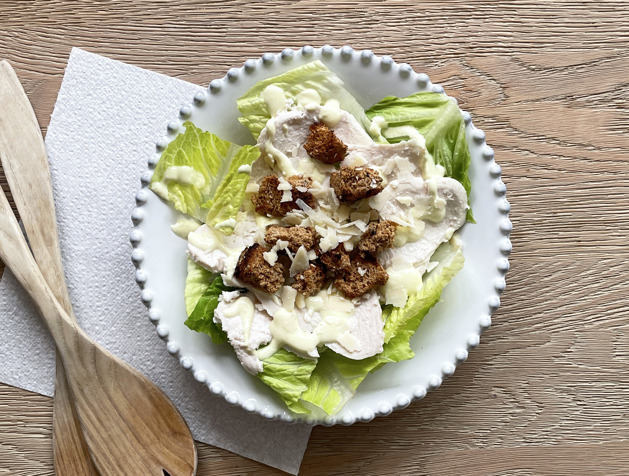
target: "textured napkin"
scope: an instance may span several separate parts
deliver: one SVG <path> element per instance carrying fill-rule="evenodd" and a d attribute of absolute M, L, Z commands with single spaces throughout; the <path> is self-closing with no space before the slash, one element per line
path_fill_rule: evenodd
<path fill-rule="evenodd" d="M 155 140 L 165 135 L 167 122 L 177 116 L 180 106 L 190 103 L 198 86 L 86 52 L 73 48 L 46 136 L 56 206 L 62 255 L 69 291 L 77 318 L 86 331 L 109 350 L 144 373 L 167 393 L 185 417 L 196 439 L 295 474 L 298 470 L 309 438 L 310 427 L 269 421 L 228 404 L 199 383 L 170 356 L 149 320 L 133 278 L 135 271 L 130 259 L 131 249 L 128 236 L 132 229 L 130 215 L 135 205 L 134 196 L 140 185 L 139 178 L 155 148 Z M 30 300 L 9 271 L 5 270 L 0 286 L 0 381 L 49 396 L 53 395 L 55 363 L 54 346 Z"/>

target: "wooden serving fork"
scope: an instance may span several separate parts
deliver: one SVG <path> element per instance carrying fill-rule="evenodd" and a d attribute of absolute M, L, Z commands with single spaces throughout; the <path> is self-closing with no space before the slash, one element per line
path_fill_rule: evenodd
<path fill-rule="evenodd" d="M 161 476 L 192 475 L 196 473 L 197 455 L 194 441 L 184 420 L 165 394 L 144 376 L 94 342 L 76 323 L 68 295 L 62 268 L 46 151 L 34 113 L 14 71 L 5 60 L 0 65 L 0 157 L 8 182 L 28 236 L 35 259 L 30 252 L 4 193 L 0 193 L 0 257 L 34 300 L 57 345 L 58 355 L 57 375 L 53 417 L 55 467 L 59 475 L 107 475 L 136 474 Z"/>

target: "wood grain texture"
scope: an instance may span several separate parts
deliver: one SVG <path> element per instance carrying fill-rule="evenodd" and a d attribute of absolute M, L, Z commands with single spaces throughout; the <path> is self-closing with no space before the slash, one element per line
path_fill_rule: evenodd
<path fill-rule="evenodd" d="M 11 189 L 11 193 L 22 219 L 22 224 L 27 234 L 31 250 L 41 272 L 56 298 L 70 317 L 74 317 L 62 266 L 52 188 L 46 149 L 33 109 L 13 69 L 7 61 L 1 59 L 0 64 L 0 157 L 1 164 Z M 70 392 L 62 362 L 57 354 L 55 386 L 53 405 L 53 449 L 55 472 L 69 476 L 92 476 L 97 475 L 83 435 Z"/>
<path fill-rule="evenodd" d="M 68 2 L 58 1 L 0 2 L 0 57 L 10 59 L 25 87 L 43 130 L 48 123 L 70 49 L 74 46 L 202 85 L 250 57 L 299 45 L 348 44 L 390 56 L 428 74 L 473 115 L 475 124 L 484 130 L 502 168 L 512 210 L 514 249 L 501 309 L 493 316 L 493 325 L 454 376 L 420 402 L 384 418 L 346 428 L 314 428 L 301 470 L 302 475 L 453 474 L 504 475 L 555 474 L 627 474 L 629 467 L 629 313 L 629 246 L 629 2 L 430 2 L 417 5 L 399 1 L 350 3 L 325 1 L 207 2 Z M 0 385 L 0 475 L 52 475 L 51 399 Z M 279 474 L 275 470 L 207 445 L 199 445 L 199 474 Z"/>

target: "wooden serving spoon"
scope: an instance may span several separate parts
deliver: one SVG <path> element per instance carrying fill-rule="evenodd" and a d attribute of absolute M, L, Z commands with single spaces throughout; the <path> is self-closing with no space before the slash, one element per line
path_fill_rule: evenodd
<path fill-rule="evenodd" d="M 197 456 L 193 438 L 183 418 L 165 394 L 143 375 L 96 343 L 80 328 L 71 314 L 64 309 L 47 283 L 32 255 L 6 197 L 3 191 L 0 195 L 0 257 L 33 299 L 55 342 L 63 364 L 85 440 L 96 469 L 103 475 L 192 475 L 196 474 Z M 12 117 L 9 123 L 3 114 L 0 121 L 3 137 L 33 140 L 33 134 L 25 132 L 32 126 L 21 116 Z M 9 161 L 12 150 L 12 142 L 2 141 L 0 152 L 4 163 Z M 36 191 L 30 190 L 33 195 L 21 197 L 19 203 L 30 201 L 41 202 L 42 198 Z M 63 275 L 59 267 L 58 274 L 50 279 L 63 280 Z M 2 61 L 1 68 L 6 73 L 8 63 Z M 16 197 L 25 190 L 12 190 Z M 43 141 L 40 134 L 37 141 Z"/>

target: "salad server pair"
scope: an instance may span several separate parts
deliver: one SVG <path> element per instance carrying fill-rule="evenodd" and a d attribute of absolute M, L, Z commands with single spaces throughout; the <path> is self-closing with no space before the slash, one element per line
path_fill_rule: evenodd
<path fill-rule="evenodd" d="M 31 246 L 30 250 L 4 193 L 0 194 L 0 257 L 33 299 L 57 346 L 58 364 L 53 418 L 55 467 L 58 474 L 80 475 L 103 474 L 192 475 L 196 473 L 197 455 L 193 439 L 183 418 L 164 393 L 143 375 L 96 343 L 79 327 L 73 314 L 63 274 L 46 152 L 34 112 L 15 73 L 7 61 L 0 63 L 0 158 Z"/>

